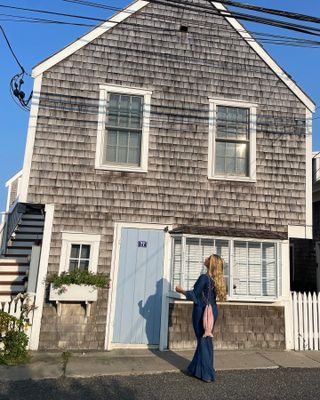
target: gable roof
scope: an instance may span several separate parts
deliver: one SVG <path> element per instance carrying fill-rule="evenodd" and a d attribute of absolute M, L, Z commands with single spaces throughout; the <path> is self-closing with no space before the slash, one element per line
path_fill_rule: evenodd
<path fill-rule="evenodd" d="M 72 43 L 37 65 L 32 72 L 32 76 L 35 77 L 41 74 L 64 59 L 105 33 L 109 30 L 149 4 L 149 1 L 141 0 L 137 0 L 113 16 L 106 21 Z M 248 44 L 269 67 L 285 84 L 311 112 L 315 112 L 315 103 L 311 100 L 295 82 L 275 61 L 264 49 L 235 18 L 221 14 Z M 211 1 L 211 4 L 218 10 L 228 12 L 227 8 L 217 1 Z"/>

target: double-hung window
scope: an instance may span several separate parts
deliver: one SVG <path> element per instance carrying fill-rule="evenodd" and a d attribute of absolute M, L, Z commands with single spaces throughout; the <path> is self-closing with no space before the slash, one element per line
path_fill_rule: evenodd
<path fill-rule="evenodd" d="M 224 261 L 224 277 L 229 299 L 242 300 L 273 300 L 281 295 L 282 276 L 281 271 L 281 246 L 280 242 L 238 239 L 219 238 L 191 236 L 186 236 L 182 235 L 173 237 L 171 276 L 171 290 L 174 290 L 175 286 L 180 285 L 186 289 L 190 290 L 201 273 L 204 273 L 206 270 L 203 264 L 205 258 L 214 253 L 220 255 Z"/>
<path fill-rule="evenodd" d="M 98 134 L 96 157 L 96 168 L 124 171 L 147 172 L 149 124 L 150 116 L 150 106 L 151 92 L 139 89 L 117 86 L 101 86 L 100 95 Z"/>
<path fill-rule="evenodd" d="M 240 102 L 210 99 L 209 142 L 209 153 L 208 178 L 235 180 L 255 180 L 256 174 L 256 105 Z"/>
<path fill-rule="evenodd" d="M 59 273 L 77 270 L 88 271 L 95 273 L 97 272 L 98 261 L 100 240 L 100 235 L 77 233 L 62 232 L 62 242 Z"/>

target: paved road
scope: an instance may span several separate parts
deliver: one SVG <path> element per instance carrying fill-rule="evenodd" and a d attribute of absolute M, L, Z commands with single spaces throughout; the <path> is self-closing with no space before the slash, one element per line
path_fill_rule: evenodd
<path fill-rule="evenodd" d="M 104 399 L 111 400 L 152 400 L 156 399 L 167 400 L 191 400 L 195 399 L 242 400 L 314 400 L 319 399 L 320 387 L 320 369 L 270 369 L 268 370 L 240 371 L 229 371 L 219 372 L 216 384 L 207 384 L 180 373 L 172 373 L 132 376 L 105 377 L 85 379 L 73 379 L 69 378 L 54 380 L 7 382 L 0 383 L 0 400 L 74 400 L 94 400 Z"/>

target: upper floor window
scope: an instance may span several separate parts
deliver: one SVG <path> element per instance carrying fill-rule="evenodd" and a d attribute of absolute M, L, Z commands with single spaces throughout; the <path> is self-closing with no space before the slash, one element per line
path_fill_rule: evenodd
<path fill-rule="evenodd" d="M 209 141 L 209 157 L 208 174 L 209 178 L 235 180 L 255 180 L 256 174 L 256 159 L 256 106 L 251 104 L 240 102 L 210 99 L 210 118 Z"/>
<path fill-rule="evenodd" d="M 148 144 L 151 92 L 140 89 L 129 88 L 117 86 L 101 86 L 100 98 L 99 123 L 96 158 L 96 168 L 104 169 L 147 172 Z"/>

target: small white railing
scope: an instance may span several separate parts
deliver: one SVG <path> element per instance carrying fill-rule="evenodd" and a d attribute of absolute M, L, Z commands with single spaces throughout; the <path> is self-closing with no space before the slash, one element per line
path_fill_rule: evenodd
<path fill-rule="evenodd" d="M 4 302 L 0 300 L 0 311 L 3 311 L 17 318 L 18 319 L 20 319 L 22 313 L 23 307 L 23 301 L 20 299 L 17 300 L 13 299 L 14 300 Z"/>
<path fill-rule="evenodd" d="M 320 293 L 300 293 L 292 292 L 293 321 L 294 349 L 297 350 L 320 350 Z"/>

